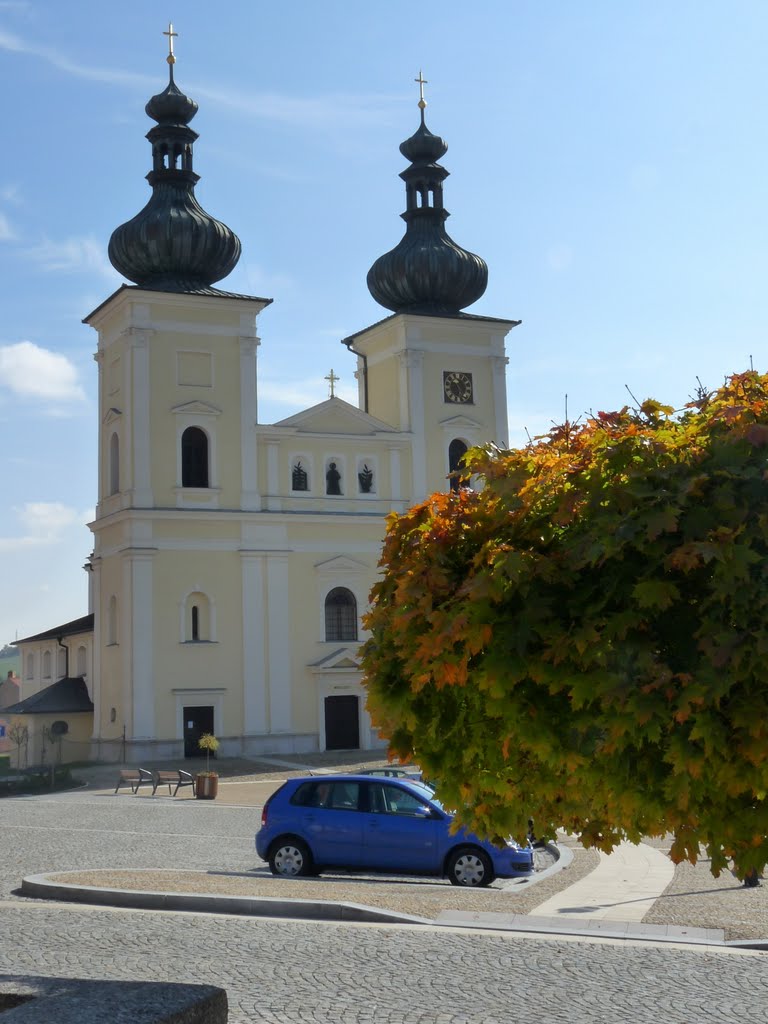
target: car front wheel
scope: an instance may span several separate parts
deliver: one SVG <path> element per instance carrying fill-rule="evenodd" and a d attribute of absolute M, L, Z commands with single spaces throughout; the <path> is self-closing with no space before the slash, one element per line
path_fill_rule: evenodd
<path fill-rule="evenodd" d="M 485 887 L 491 884 L 495 877 L 490 859 L 485 852 L 477 848 L 465 847 L 453 851 L 448 859 L 447 868 L 448 877 L 452 885 L 467 887 Z"/>
<path fill-rule="evenodd" d="M 270 869 L 273 874 L 285 877 L 292 877 L 305 876 L 313 873 L 312 859 L 309 849 L 301 840 L 289 837 L 275 841 L 270 851 L 268 859 Z"/>

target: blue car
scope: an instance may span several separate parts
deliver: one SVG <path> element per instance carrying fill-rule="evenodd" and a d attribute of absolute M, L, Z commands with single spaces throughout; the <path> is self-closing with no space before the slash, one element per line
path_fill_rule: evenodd
<path fill-rule="evenodd" d="M 261 826 L 254 840 L 259 857 L 267 861 L 273 874 L 289 877 L 316 875 L 327 869 L 347 869 L 364 872 L 445 876 L 456 886 L 474 887 L 487 886 L 496 879 L 531 875 L 534 871 L 532 850 L 509 840 L 502 849 L 462 829 L 455 833 L 450 832 L 452 817 L 425 786 L 397 777 L 374 777 L 359 775 L 332 775 L 291 779 L 270 796 L 263 808 Z"/>

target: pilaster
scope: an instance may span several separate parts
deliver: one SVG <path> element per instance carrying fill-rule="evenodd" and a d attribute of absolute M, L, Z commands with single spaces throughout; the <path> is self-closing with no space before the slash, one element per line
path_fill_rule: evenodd
<path fill-rule="evenodd" d="M 242 598 L 243 678 L 243 730 L 245 735 L 262 734 L 268 732 L 267 697 L 265 683 L 265 653 L 266 647 L 265 624 L 264 577 L 264 555 L 255 552 L 241 551 Z"/>
<path fill-rule="evenodd" d="M 288 732 L 291 728 L 291 674 L 290 609 L 288 579 L 288 552 L 267 553 L 267 612 L 269 636 L 268 641 L 268 676 L 270 733 Z"/>

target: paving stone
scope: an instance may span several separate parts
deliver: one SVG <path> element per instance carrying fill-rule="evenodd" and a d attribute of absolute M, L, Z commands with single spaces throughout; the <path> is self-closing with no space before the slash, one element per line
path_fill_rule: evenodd
<path fill-rule="evenodd" d="M 199 870 L 249 871 L 257 864 L 252 842 L 259 818 L 255 810 L 193 801 L 115 799 L 87 792 L 5 800 L 0 805 L 0 962 L 4 973 L 211 984 L 227 989 L 232 1024 L 512 1024 L 539 1019 L 584 1024 L 626 1020 L 638 1024 L 692 1024 L 715 1017 L 722 1024 L 763 1020 L 768 999 L 768 961 L 763 954 L 607 941 L 597 934 L 594 941 L 463 929 L 342 924 L 95 908 L 22 899 L 14 892 L 24 875 L 56 870 L 182 866 Z"/>

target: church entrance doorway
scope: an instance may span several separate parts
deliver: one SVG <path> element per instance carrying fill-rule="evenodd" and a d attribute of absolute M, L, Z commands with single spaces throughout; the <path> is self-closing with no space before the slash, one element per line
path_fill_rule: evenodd
<path fill-rule="evenodd" d="M 185 758 L 198 758 L 205 755 L 198 747 L 198 740 L 205 733 L 214 734 L 214 706 L 192 706 L 183 708 L 183 716 L 184 726 L 183 733 Z M 211 753 L 211 757 L 215 757 L 215 753 Z"/>
<path fill-rule="evenodd" d="M 359 698 L 354 695 L 327 696 L 324 701 L 325 717 L 325 750 L 360 749 L 359 722 Z"/>

